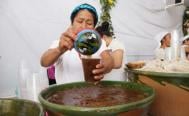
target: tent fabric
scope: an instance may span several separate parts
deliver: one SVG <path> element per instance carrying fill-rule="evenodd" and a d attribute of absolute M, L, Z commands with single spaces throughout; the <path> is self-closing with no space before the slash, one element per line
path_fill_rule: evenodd
<path fill-rule="evenodd" d="M 18 84 L 18 74 L 20 62 L 23 60 L 27 61 L 29 64 L 32 72 L 37 72 L 41 69 L 39 61 L 41 55 L 49 46 L 53 40 L 58 39 L 63 31 L 69 26 L 70 22 L 70 14 L 74 7 L 81 3 L 88 3 L 94 5 L 97 9 L 98 14 L 100 14 L 100 5 L 99 0 L 69 0 L 69 2 L 65 2 L 64 0 L 1 0 L 0 3 L 0 62 L 1 66 L 0 71 L 1 76 L 0 81 L 0 96 L 7 96 L 15 94 L 15 89 Z M 179 29 L 181 32 L 182 18 L 183 13 L 184 9 L 184 6 L 175 7 L 168 9 L 164 10 L 164 0 L 117 0 L 116 6 L 112 9 L 111 13 L 112 21 L 116 37 L 116 39 L 120 39 L 124 43 L 126 50 L 126 60 L 128 61 L 152 58 L 154 50 L 157 45 L 156 41 L 154 40 L 154 36 L 159 32 L 163 30 L 168 30 L 170 31 L 175 28 Z"/>

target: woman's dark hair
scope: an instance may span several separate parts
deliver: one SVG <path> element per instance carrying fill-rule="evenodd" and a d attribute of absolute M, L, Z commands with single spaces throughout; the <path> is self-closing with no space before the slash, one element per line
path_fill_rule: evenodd
<path fill-rule="evenodd" d="M 86 4 L 82 4 L 76 7 L 75 8 L 72 12 L 71 15 L 70 19 L 71 17 L 71 23 L 73 23 L 75 17 L 80 10 L 84 10 L 84 9 L 89 11 L 93 16 L 94 21 L 94 25 L 95 27 L 98 21 L 98 16 L 95 8 L 91 5 L 84 3 Z"/>
<path fill-rule="evenodd" d="M 189 38 L 186 39 L 181 43 L 184 44 L 188 41 L 189 41 Z"/>
<path fill-rule="evenodd" d="M 105 35 L 108 36 L 112 36 L 112 32 L 110 32 L 110 29 L 109 24 L 110 26 L 109 22 L 106 21 L 104 22 L 99 26 L 96 28 L 96 30 L 101 36 Z"/>

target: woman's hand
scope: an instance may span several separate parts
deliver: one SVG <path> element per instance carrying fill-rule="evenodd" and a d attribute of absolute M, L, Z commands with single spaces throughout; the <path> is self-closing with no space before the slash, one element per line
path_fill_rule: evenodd
<path fill-rule="evenodd" d="M 73 48 L 74 42 L 76 38 L 77 35 L 76 34 L 78 33 L 74 32 L 74 31 L 71 27 L 66 30 L 68 31 L 66 31 L 61 35 L 58 48 L 59 49 L 61 53 L 63 53 L 68 50 L 71 50 Z"/>
<path fill-rule="evenodd" d="M 100 64 L 98 64 L 96 65 L 96 69 L 93 70 L 93 74 L 97 75 L 93 78 L 97 79 L 95 80 L 99 80 L 103 79 L 104 75 L 105 74 L 109 72 L 113 69 L 113 66 L 114 62 L 112 57 L 108 50 L 106 50 L 102 52 L 101 55 L 101 60 Z"/>

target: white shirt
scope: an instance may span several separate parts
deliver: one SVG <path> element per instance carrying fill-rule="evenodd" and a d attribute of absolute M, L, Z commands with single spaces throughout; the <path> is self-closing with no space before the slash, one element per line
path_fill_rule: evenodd
<path fill-rule="evenodd" d="M 161 48 L 157 49 L 156 48 L 155 54 L 155 58 L 158 59 L 165 59 L 165 49 Z"/>
<path fill-rule="evenodd" d="M 123 81 L 127 80 L 127 78 L 125 74 L 124 68 L 125 64 L 125 60 L 124 56 L 126 55 L 123 54 L 123 58 L 122 67 L 118 69 L 112 69 L 112 71 L 104 75 L 106 76 L 102 79 L 105 80 L 110 80 L 119 81 Z M 108 47 L 112 50 L 112 52 L 117 50 L 120 49 L 124 51 L 122 52 L 125 53 L 125 46 L 117 39 L 112 39 L 112 40 Z"/>
<path fill-rule="evenodd" d="M 73 49 L 69 51 L 70 50 L 66 51 L 63 55 L 62 54 L 56 62 L 55 65 L 55 77 L 57 84 L 68 83 L 82 81 L 84 81 L 84 76 L 82 64 L 80 57 L 77 51 L 73 48 Z M 97 58 L 97 57 L 100 58 L 100 53 L 104 50 L 108 49 L 104 40 L 102 40 L 102 44 L 100 48 L 96 53 L 92 55 L 92 57 Z M 55 40 L 57 41 L 54 41 L 50 48 L 56 48 L 59 44 L 59 40 Z"/>

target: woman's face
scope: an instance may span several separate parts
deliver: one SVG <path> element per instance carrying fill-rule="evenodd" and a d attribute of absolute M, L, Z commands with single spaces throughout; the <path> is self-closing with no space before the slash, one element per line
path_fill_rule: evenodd
<path fill-rule="evenodd" d="M 80 10 L 75 17 L 73 21 L 72 28 L 73 26 L 73 28 L 77 33 L 79 31 L 87 28 L 88 29 L 94 29 L 94 22 L 93 15 L 87 10 Z"/>
<path fill-rule="evenodd" d="M 171 34 L 170 33 L 165 36 L 165 41 L 164 41 L 167 47 L 170 47 L 171 39 Z"/>

